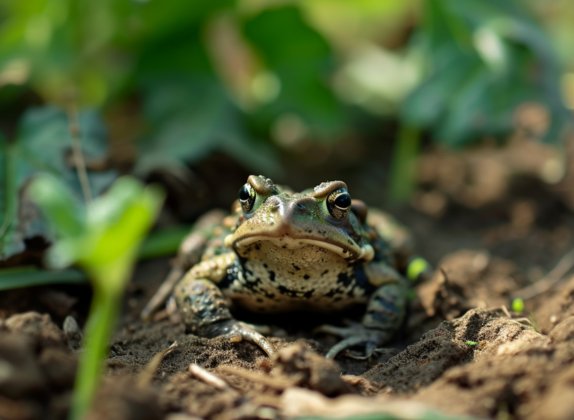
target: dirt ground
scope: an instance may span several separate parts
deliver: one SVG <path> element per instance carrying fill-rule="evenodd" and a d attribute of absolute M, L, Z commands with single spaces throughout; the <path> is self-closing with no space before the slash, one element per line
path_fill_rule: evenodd
<path fill-rule="evenodd" d="M 511 143 L 503 149 L 490 147 L 464 152 L 429 152 L 422 157 L 419 186 L 411 205 L 395 214 L 415 235 L 418 253 L 426 257 L 437 269 L 433 279 L 419 286 L 411 303 L 409 319 L 394 341 L 365 361 L 344 353 L 334 361 L 322 357 L 336 339 L 313 331 L 312 325 L 324 320 L 256 318 L 256 323 L 270 325 L 270 339 L 279 350 L 271 360 L 253 345 L 186 335 L 183 328 L 160 313 L 151 323 L 139 320 L 139 312 L 169 270 L 169 260 L 144 261 L 138 268 L 126 296 L 123 314 L 110 350 L 106 374 L 89 418 L 96 419 L 128 419 L 259 418 L 268 419 L 303 416 L 343 417 L 372 414 L 403 418 L 431 418 L 574 419 L 574 258 L 574 171 L 570 167 L 562 182 L 552 183 L 553 154 L 537 143 Z M 68 314 L 84 322 L 89 294 L 84 286 L 25 289 L 0 294 L 0 419 L 65 419 L 69 405 L 80 339 L 76 327 L 62 324 Z M 369 196 L 378 182 L 366 174 L 352 180 Z M 525 297 L 525 310 L 521 313 L 510 312 L 513 297 Z"/>

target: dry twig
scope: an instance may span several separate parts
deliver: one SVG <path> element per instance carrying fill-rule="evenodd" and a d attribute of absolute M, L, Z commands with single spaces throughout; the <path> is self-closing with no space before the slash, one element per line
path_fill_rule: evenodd
<path fill-rule="evenodd" d="M 198 379 L 209 385 L 210 385 L 217 389 L 222 390 L 231 390 L 231 388 L 224 380 L 200 366 L 194 363 L 190 364 L 188 369 L 190 373 Z"/>
<path fill-rule="evenodd" d="M 550 290 L 561 282 L 572 268 L 574 268 L 574 249 L 564 255 L 555 266 L 545 277 L 530 285 L 517 291 L 513 294 L 513 298 L 521 298 L 525 300 L 531 299 Z"/>
<path fill-rule="evenodd" d="M 144 387 L 150 384 L 160 364 L 165 357 L 176 349 L 178 345 L 177 341 L 174 341 L 169 347 L 155 354 L 152 358 L 146 365 L 142 371 L 138 376 L 137 382 L 139 387 Z"/>
<path fill-rule="evenodd" d="M 282 390 L 292 387 L 299 383 L 302 377 L 302 374 L 294 375 L 293 379 L 288 380 L 271 376 L 268 376 L 239 367 L 227 365 L 218 366 L 218 370 L 237 376 L 241 377 L 255 383 L 263 385 L 273 389 Z"/>

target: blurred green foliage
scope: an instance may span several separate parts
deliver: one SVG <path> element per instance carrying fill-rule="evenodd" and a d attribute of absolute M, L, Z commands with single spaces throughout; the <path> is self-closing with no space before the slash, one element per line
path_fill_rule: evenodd
<path fill-rule="evenodd" d="M 132 0 L 90 2 L 86 0 L 2 0 L 0 4 L 0 98 L 8 83 L 24 84 L 49 103 L 68 103 L 104 107 L 135 101 L 145 124 L 138 134 L 141 160 L 137 169 L 144 172 L 157 165 L 172 165 L 201 158 L 215 148 L 223 149 L 254 169 L 273 172 L 277 156 L 266 140 L 274 137 L 283 147 L 302 137 L 312 141 L 336 140 L 344 130 L 352 130 L 352 122 L 346 109 L 351 101 L 363 105 L 370 101 L 369 111 L 391 112 L 410 126 L 432 130 L 437 141 L 457 145 L 509 130 L 513 109 L 526 100 L 544 104 L 553 116 L 549 137 L 556 140 L 566 114 L 560 91 L 561 71 L 553 51 L 552 43 L 529 13 L 527 4 L 515 1 L 473 0 L 462 2 L 440 0 L 395 2 L 364 0 L 353 2 L 317 0 L 274 2 L 255 0 L 222 0 L 215 2 Z"/>
<path fill-rule="evenodd" d="M 146 124 L 145 133 L 141 133 L 141 156 L 137 169 L 144 172 L 157 165 L 167 166 L 201 158 L 216 147 L 223 149 L 251 167 L 270 172 L 274 170 L 274 154 L 263 140 L 277 115 L 287 112 L 299 115 L 316 135 L 325 138 L 341 127 L 342 115 L 338 100 L 327 82 L 333 67 L 333 53 L 325 38 L 305 20 L 299 7 L 291 5 L 245 11 L 237 1 L 202 2 L 168 1 L 110 1 L 94 2 L 74 0 L 32 0 L 25 2 L 12 1 L 0 3 L 0 12 L 7 23 L 0 27 L 0 66 L 4 68 L 3 78 L 8 82 L 27 84 L 47 102 L 66 103 L 73 101 L 82 105 L 106 106 L 136 97 Z M 239 48 L 228 48 L 223 55 L 218 52 L 230 40 Z M 247 72 L 243 79 L 235 77 Z M 248 123 L 253 130 L 247 132 Z"/>
<path fill-rule="evenodd" d="M 267 121 L 272 122 L 278 114 L 291 113 L 299 115 L 305 123 L 315 128 L 317 133 L 330 133 L 335 139 L 336 129 L 340 129 L 343 116 L 342 111 L 333 91 L 327 84 L 328 79 L 335 69 L 334 57 L 332 49 L 326 39 L 307 23 L 300 9 L 293 4 L 264 10 L 243 21 L 243 31 L 246 39 L 255 50 L 260 58 L 279 81 L 280 87 L 278 94 L 267 104 L 261 107 Z"/>
<path fill-rule="evenodd" d="M 425 3 L 423 20 L 415 40 L 423 58 L 424 75 L 421 81 L 406 98 L 402 114 L 403 120 L 420 127 L 433 128 L 436 138 L 451 146 L 458 145 L 489 135 L 502 135 L 511 131 L 513 114 L 519 105 L 526 103 L 537 103 L 545 105 L 552 118 L 546 137 L 554 142 L 559 141 L 561 130 L 570 116 L 564 105 L 560 85 L 560 69 L 550 41 L 519 2 L 490 0 L 468 0 L 463 2 L 440 0 L 430 0 Z"/>
<path fill-rule="evenodd" d="M 0 206 L 0 261 L 24 250 L 26 238 L 39 236 L 51 241 L 53 237 L 44 222 L 30 205 L 27 188 L 32 178 L 41 173 L 49 173 L 64 182 L 81 197 L 81 189 L 75 169 L 69 165 L 70 156 L 68 153 L 71 143 L 68 113 L 56 107 L 30 108 L 23 116 L 18 126 L 15 138 L 9 140 L 4 138 L 0 143 Z M 86 159 L 101 159 L 106 153 L 107 146 L 105 129 L 99 114 L 93 110 L 86 110 L 78 114 L 77 123 L 80 128 L 83 149 Z M 113 170 L 89 173 L 90 189 L 97 195 L 107 187 L 117 175 Z"/>

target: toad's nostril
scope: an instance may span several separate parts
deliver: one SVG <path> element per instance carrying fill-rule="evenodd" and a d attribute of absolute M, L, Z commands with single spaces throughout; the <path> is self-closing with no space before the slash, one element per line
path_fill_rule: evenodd
<path fill-rule="evenodd" d="M 291 208 L 294 213 L 301 214 L 306 214 L 310 213 L 312 207 L 313 201 L 313 199 L 307 198 L 301 198 L 291 204 Z"/>
<path fill-rule="evenodd" d="M 276 197 L 270 197 L 267 201 L 270 211 L 275 212 L 279 209 L 281 205 L 280 200 Z"/>

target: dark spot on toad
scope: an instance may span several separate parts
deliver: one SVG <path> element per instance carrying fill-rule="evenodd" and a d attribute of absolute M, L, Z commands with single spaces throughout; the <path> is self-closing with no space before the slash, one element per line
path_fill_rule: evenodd
<path fill-rule="evenodd" d="M 347 287 L 352 284 L 353 279 L 346 273 L 344 272 L 340 272 L 337 278 L 337 283 Z"/>
<path fill-rule="evenodd" d="M 338 288 L 334 288 L 336 289 L 332 289 L 323 295 L 326 297 L 327 297 L 331 298 L 336 296 L 337 295 L 342 293 L 342 289 Z"/>
<path fill-rule="evenodd" d="M 354 267 L 353 273 L 355 281 L 354 282 L 356 286 L 363 290 L 368 294 L 373 293 L 377 287 L 372 284 L 369 280 L 362 266 L 358 265 Z"/>

